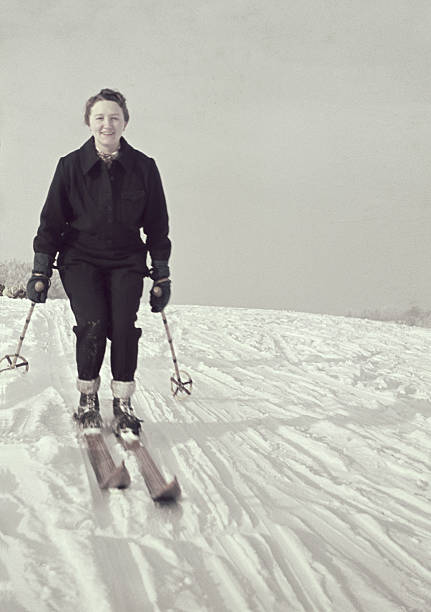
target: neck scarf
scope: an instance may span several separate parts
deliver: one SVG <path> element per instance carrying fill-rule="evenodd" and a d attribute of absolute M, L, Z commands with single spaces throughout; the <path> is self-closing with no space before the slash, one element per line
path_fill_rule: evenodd
<path fill-rule="evenodd" d="M 108 166 L 106 167 L 110 168 L 111 166 L 113 161 L 118 158 L 120 150 L 119 149 L 115 151 L 112 153 L 105 153 L 96 149 L 98 157 Z"/>

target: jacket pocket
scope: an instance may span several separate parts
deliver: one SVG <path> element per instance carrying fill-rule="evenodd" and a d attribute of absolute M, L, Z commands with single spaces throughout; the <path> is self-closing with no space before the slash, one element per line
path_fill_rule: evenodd
<path fill-rule="evenodd" d="M 142 224 L 142 220 L 145 207 L 146 197 L 146 190 L 136 190 L 132 191 L 126 191 L 121 194 L 119 216 L 121 223 L 129 227 L 140 227 Z"/>

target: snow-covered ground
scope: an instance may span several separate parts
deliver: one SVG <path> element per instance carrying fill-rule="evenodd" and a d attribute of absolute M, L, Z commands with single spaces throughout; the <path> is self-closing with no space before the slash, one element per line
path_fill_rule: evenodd
<path fill-rule="evenodd" d="M 168 477 L 176 473 L 184 493 L 179 504 L 159 507 L 152 502 L 133 459 L 109 439 L 116 459 L 124 457 L 132 477 L 130 490 L 101 492 L 79 446 L 71 416 L 76 404 L 73 321 L 67 301 L 53 300 L 36 308 L 21 353 L 30 361 L 30 372 L 12 371 L 0 373 L 0 609 L 4 612 L 234 611 L 425 612 L 431 609 L 431 330 L 354 319 L 276 311 L 180 306 L 168 306 L 167 315 L 181 367 L 190 372 L 194 382 L 192 397 L 172 398 L 169 381 L 173 368 L 162 320 L 143 304 L 138 323 L 143 329 L 134 406 L 143 423 L 150 449 Z M 0 356 L 14 351 L 30 302 L 0 298 Z M 101 408 L 106 419 L 110 417 L 109 356 L 102 371 Z"/>

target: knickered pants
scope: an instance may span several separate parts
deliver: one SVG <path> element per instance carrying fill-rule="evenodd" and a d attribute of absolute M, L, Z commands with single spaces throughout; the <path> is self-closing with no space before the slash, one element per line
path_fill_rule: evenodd
<path fill-rule="evenodd" d="M 59 256 L 59 268 L 61 279 L 76 320 L 76 325 L 73 329 L 76 335 L 76 357 L 79 380 L 87 381 L 97 379 L 104 357 L 107 339 L 111 340 L 111 370 L 114 381 L 132 381 L 137 366 L 138 342 L 142 329 L 134 327 L 143 290 L 143 279 L 148 271 L 146 267 L 146 252 L 142 251 L 122 258 L 112 259 L 85 255 L 76 250 L 69 248 Z"/>

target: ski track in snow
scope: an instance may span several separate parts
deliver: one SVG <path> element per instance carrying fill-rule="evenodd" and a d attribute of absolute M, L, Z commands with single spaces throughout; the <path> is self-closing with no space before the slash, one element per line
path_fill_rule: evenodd
<path fill-rule="evenodd" d="M 0 373 L 0 609 L 5 612 L 95 611 L 299 611 L 424 612 L 431 609 L 431 488 L 430 465 L 431 431 L 431 330 L 339 317 L 262 310 L 173 306 L 166 310 L 180 364 L 194 379 L 192 396 L 173 399 L 169 381 L 173 368 L 162 321 L 143 304 L 137 324 L 143 329 L 134 402 L 152 453 L 168 477 L 176 473 L 184 493 L 178 505 L 154 505 L 134 460 L 110 437 L 109 444 L 116 460 L 125 459 L 133 480 L 128 491 L 101 492 L 78 441 L 72 417 L 76 402 L 73 321 L 67 301 L 54 300 L 36 308 L 21 352 L 30 362 L 30 372 L 11 371 Z M 14 352 L 30 302 L 0 298 L 0 356 Z M 109 353 L 102 369 L 101 405 L 105 421 L 111 417 Z"/>

